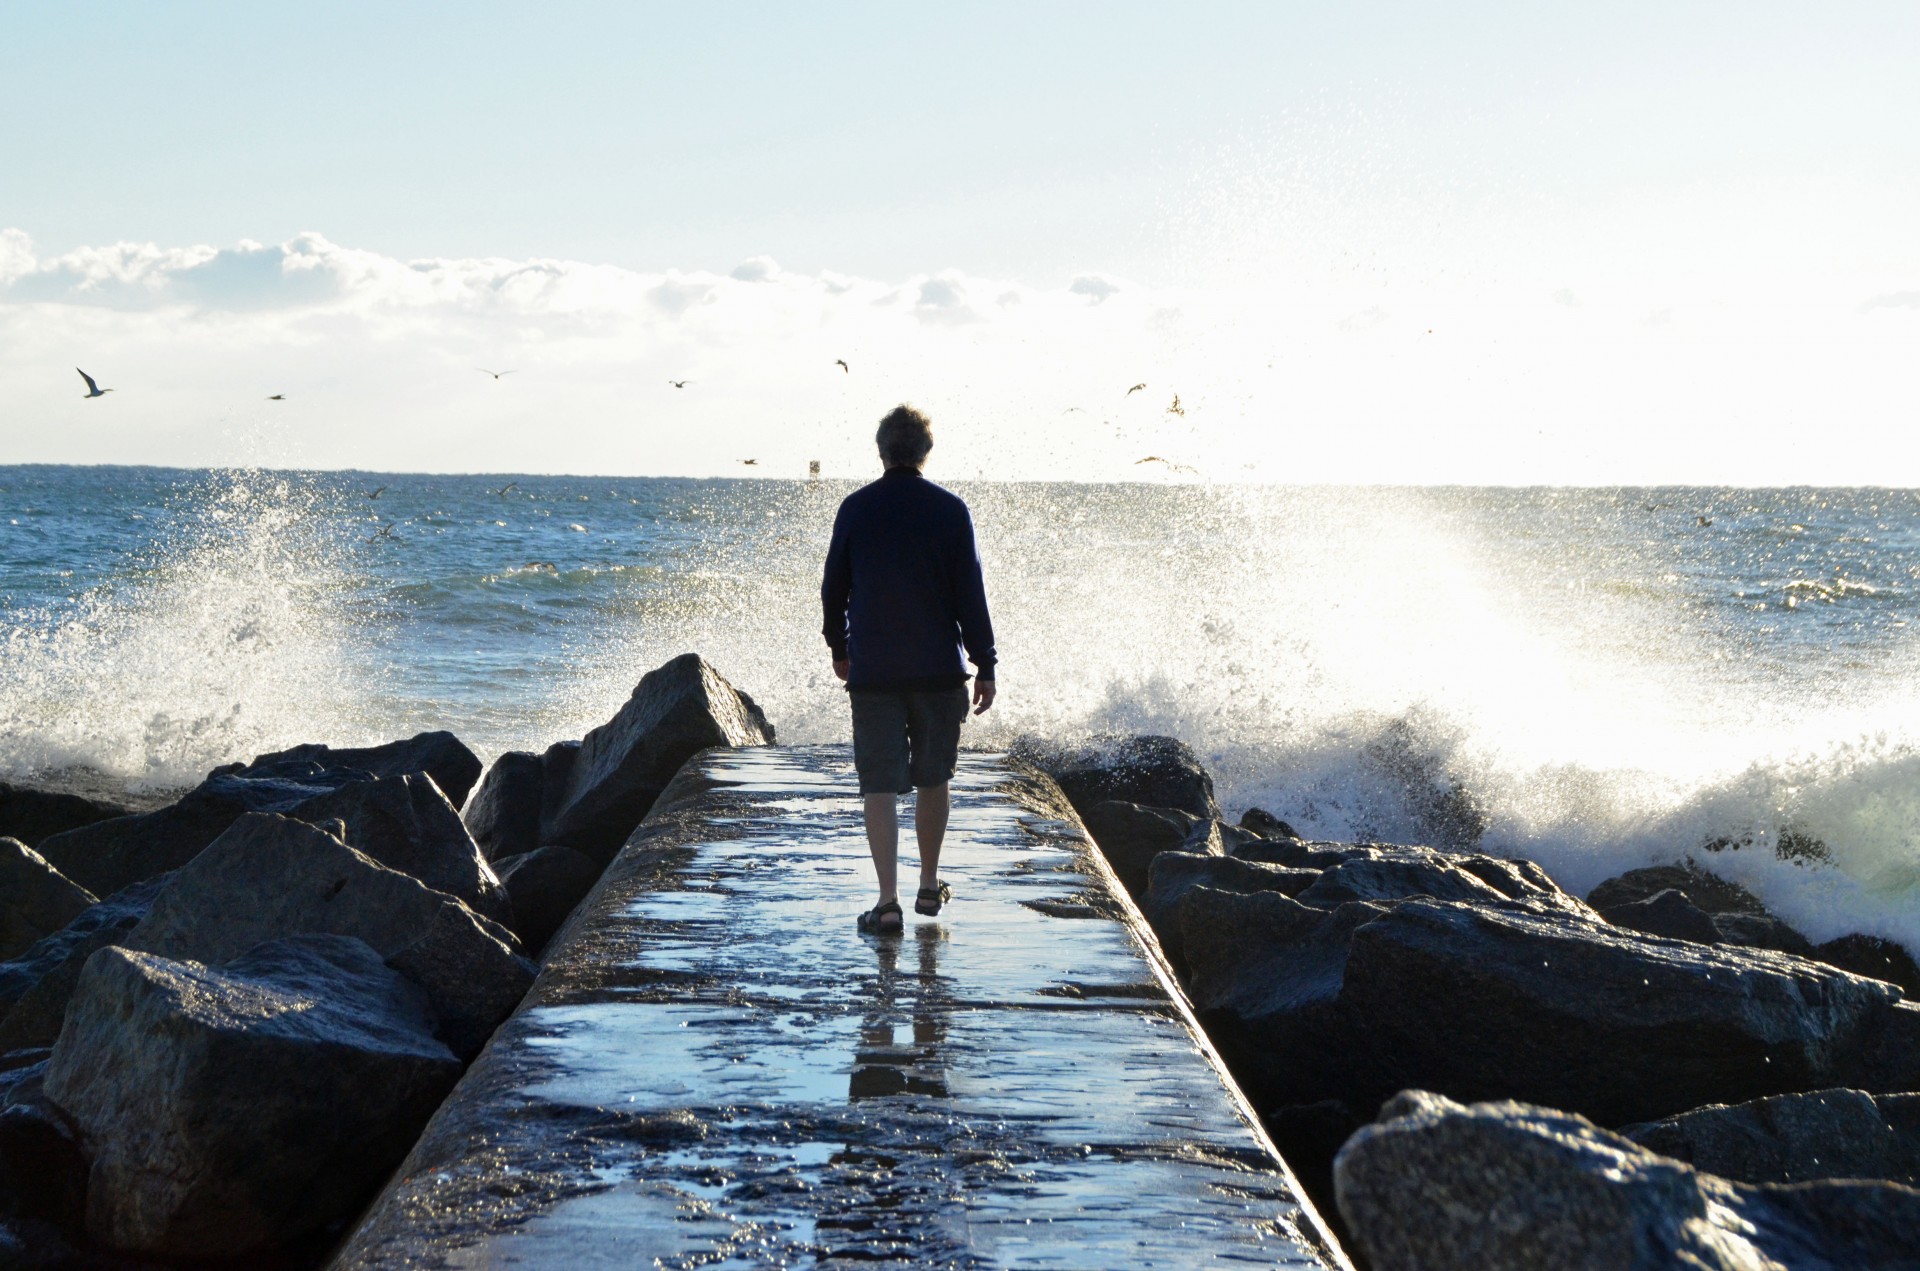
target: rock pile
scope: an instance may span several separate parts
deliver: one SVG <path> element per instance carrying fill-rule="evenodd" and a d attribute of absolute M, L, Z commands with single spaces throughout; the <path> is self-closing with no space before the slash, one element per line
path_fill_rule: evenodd
<path fill-rule="evenodd" d="M 1690 864 L 1632 871 L 1575 898 L 1535 864 L 1455 847 L 1307 842 L 1272 814 L 1252 808 L 1233 826 L 1221 819 L 1197 757 L 1172 738 L 1144 738 L 1067 749 L 1023 739 L 1015 753 L 1058 778 L 1120 881 L 1136 899 L 1215 1043 L 1315 1200 L 1341 1212 L 1374 1267 L 1670 1265 L 1694 1236 L 1644 1234 L 1723 1205 L 1787 1233 L 1755 1246 L 1787 1267 L 1895 1265 L 1874 1223 L 1911 1222 L 1920 1146 L 1920 1046 L 1920 975 L 1899 945 L 1859 935 L 1815 946 L 1742 888 Z M 1576 1230 L 1558 1255 L 1555 1205 L 1577 1198 L 1616 1253 L 1644 1237 L 1651 1261 L 1582 1262 Z M 1756 1187 L 1832 1179 L 1818 1200 L 1783 1202 Z M 1465 1214 L 1484 1203 L 1488 1232 L 1444 1233 L 1435 1213 Z M 1920 1257 L 1920 1224 L 1906 1227 L 1907 1257 Z M 1603 1160 L 1643 1160 L 1612 1179 Z M 1528 1199 L 1534 1169 L 1547 1178 L 1539 1196 Z"/>
<path fill-rule="evenodd" d="M 445 731 L 357 750 L 307 744 L 218 769 L 172 804 L 135 811 L 8 787 L 0 791 L 0 828 L 34 833 L 38 846 L 0 837 L 0 1265 L 120 1265 L 118 1255 L 194 1260 L 315 1255 L 405 1154 L 446 1092 L 533 983 L 535 954 L 559 929 L 680 765 L 703 747 L 770 742 L 764 714 L 695 654 L 648 673 L 619 715 L 580 741 L 500 758 L 483 782 L 481 761 Z"/>

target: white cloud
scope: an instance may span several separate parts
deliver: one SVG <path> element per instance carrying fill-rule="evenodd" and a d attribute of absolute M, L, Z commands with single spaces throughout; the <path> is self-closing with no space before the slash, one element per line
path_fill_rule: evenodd
<path fill-rule="evenodd" d="M 1259 277 L 1231 288 L 1151 287 L 1084 271 L 1051 288 L 951 269 L 894 279 L 790 271 L 761 256 L 727 271 L 646 271 L 556 258 L 393 258 L 308 235 L 222 247 L 113 244 L 40 257 L 24 232 L 0 229 L 0 461 L 121 462 L 613 473 L 737 473 L 738 454 L 759 454 L 766 475 L 800 475 L 815 457 L 833 474 L 866 470 L 872 421 L 899 400 L 914 400 L 941 419 L 945 474 L 1138 479 L 1141 454 L 1177 454 L 1211 478 L 1368 481 L 1906 481 L 1920 479 L 1920 443 L 1906 444 L 1903 323 L 1859 323 L 1862 294 L 1877 308 L 1909 307 L 1913 294 L 1843 279 L 1794 294 L 1613 279 L 1553 324 L 1537 320 L 1560 264 L 1490 280 L 1337 274 Z M 72 371 L 78 363 L 118 391 L 83 402 Z M 1648 311 L 1669 308 L 1688 320 L 1650 327 Z M 516 370 L 496 382 L 474 367 Z M 1164 412 L 1178 390 L 1186 415 Z"/>

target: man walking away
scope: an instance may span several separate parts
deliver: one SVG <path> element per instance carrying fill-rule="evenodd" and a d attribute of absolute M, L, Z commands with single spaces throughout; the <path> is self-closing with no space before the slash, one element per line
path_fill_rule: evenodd
<path fill-rule="evenodd" d="M 825 634 L 836 675 L 846 683 L 851 703 L 856 768 L 864 801 L 865 828 L 879 884 L 879 903 L 859 917 L 860 930 L 898 935 L 904 922 L 897 891 L 897 794 L 916 791 L 914 824 L 922 863 L 915 912 L 936 916 L 952 893 L 938 875 L 938 862 L 949 812 L 949 783 L 956 767 L 960 728 L 970 705 L 961 647 L 977 669 L 971 699 L 976 716 L 994 703 L 996 654 L 972 519 L 963 500 L 920 475 L 934 441 L 929 420 L 905 404 L 883 418 L 875 435 L 884 476 L 845 498 L 836 517 L 822 584 Z"/>

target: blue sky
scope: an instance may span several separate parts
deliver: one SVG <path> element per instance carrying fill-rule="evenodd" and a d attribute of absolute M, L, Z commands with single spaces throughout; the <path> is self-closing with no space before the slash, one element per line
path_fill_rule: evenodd
<path fill-rule="evenodd" d="M 1540 414 L 1581 426 L 1685 398 L 1685 443 L 1644 476 L 1707 477 L 1732 437 L 1770 428 L 1783 471 L 1823 384 L 1843 375 L 1851 387 L 1831 407 L 1869 436 L 1912 411 L 1890 353 L 1911 337 L 1920 261 L 1909 226 L 1920 222 L 1920 8 L 1910 5 L 1141 4 L 648 6 L 131 4 L 8 5 L 0 24 L 0 230 L 0 322 L 32 323 L 35 334 L 0 347 L 0 411 L 76 426 L 0 442 L 0 459 L 158 457 L 217 463 L 254 418 L 184 383 L 114 407 L 125 429 L 102 429 L 22 357 L 95 358 L 122 379 L 168 365 L 210 372 L 239 342 L 281 382 L 442 435 L 464 426 L 433 413 L 444 394 L 407 395 L 416 353 L 532 360 L 572 332 L 543 408 L 587 422 L 672 370 L 744 386 L 755 351 L 813 366 L 812 332 L 859 327 L 869 355 L 901 370 L 881 388 L 979 408 L 983 443 L 1030 428 L 1014 409 L 1056 375 L 1065 399 L 1104 390 L 1109 373 L 1185 384 L 1189 414 L 1115 426 L 1095 466 L 1126 467 L 1140 445 L 1186 444 L 1197 454 L 1284 419 L 1357 429 L 1366 445 L 1315 451 L 1315 479 L 1364 479 L 1370 462 L 1418 403 L 1449 402 L 1448 429 L 1483 444 L 1438 479 L 1613 479 L 1638 469 L 1570 444 L 1512 453 Z M 343 298 L 422 259 L 617 272 L 640 310 L 556 326 L 538 304 L 491 328 L 471 303 L 416 300 L 395 330 L 390 290 L 354 309 Z M 907 315 L 890 335 L 833 308 L 759 309 L 701 333 L 653 327 L 668 294 L 716 304 L 743 260 L 776 260 L 791 293 L 853 295 Z M 673 405 L 755 444 L 789 403 L 809 420 L 870 407 L 841 386 L 792 396 L 770 384 Z M 384 454 L 377 429 L 332 449 L 278 445 L 271 424 L 257 449 L 300 462 L 415 465 L 436 448 Z M 1266 361 L 1291 349 L 1307 368 L 1402 377 L 1405 393 L 1345 395 L 1337 382 L 1261 383 Z M 151 244 L 158 257 L 99 284 L 99 253 L 115 244 Z M 286 246 L 307 233 L 357 255 L 329 257 L 323 287 Z M 1708 379 L 1762 381 L 1715 406 L 1675 364 L 1690 357 Z M 1098 332 L 1032 316 L 1060 297 L 1103 312 Z M 531 391 L 511 406 L 461 401 L 506 437 Z M 960 322 L 923 301 L 957 289 L 974 298 Z M 535 466 L 506 443 L 480 452 L 487 467 Z M 685 450 L 666 466 L 704 471 L 728 461 Z M 983 396 L 975 379 L 991 365 L 1019 379 Z M 1073 284 L 1092 276 L 1116 288 L 1114 305 Z M 1726 480 L 1766 475 L 1745 459 L 1725 462 Z M 1066 462 L 1093 442 L 1084 437 L 1033 464 Z M 591 361 L 592 392 L 556 378 Z M 1437 356 L 1421 345 L 1429 329 L 1459 341 Z M 1784 383 L 1783 346 L 1805 363 Z"/>

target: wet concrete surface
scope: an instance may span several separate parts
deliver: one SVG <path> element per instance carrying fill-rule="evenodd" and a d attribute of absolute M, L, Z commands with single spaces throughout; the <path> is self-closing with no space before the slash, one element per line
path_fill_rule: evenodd
<path fill-rule="evenodd" d="M 1051 783 L 987 754 L 963 755 L 942 867 L 955 899 L 937 920 L 911 914 L 901 937 L 859 936 L 853 918 L 874 899 L 849 751 L 830 747 L 711 750 L 688 764 L 555 943 L 535 989 L 481 1056 L 336 1260 L 335 1267 L 759 1268 L 895 1263 L 934 1267 L 1347 1266 L 1208 1047 L 1135 914 Z M 903 812 L 903 879 L 916 878 L 909 818 Z"/>

